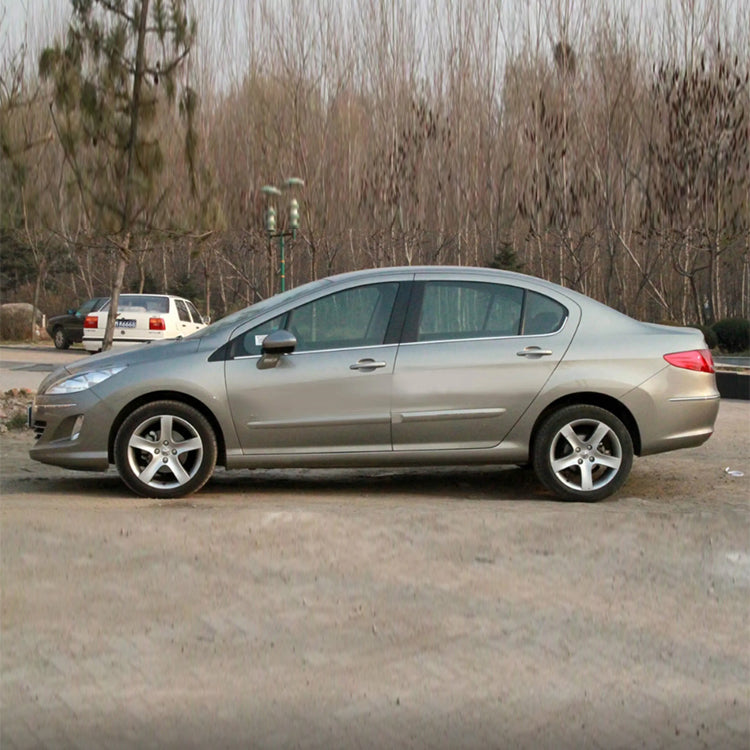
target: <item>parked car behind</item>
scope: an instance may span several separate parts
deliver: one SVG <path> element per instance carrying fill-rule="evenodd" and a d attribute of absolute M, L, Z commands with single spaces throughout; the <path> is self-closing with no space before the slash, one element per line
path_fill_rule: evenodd
<path fill-rule="evenodd" d="M 122 294 L 119 299 L 118 311 L 116 316 L 113 346 L 131 345 L 176 338 L 188 335 L 206 327 L 203 319 L 193 304 L 189 300 L 171 295 L 143 294 Z M 87 315 L 84 322 L 83 344 L 87 351 L 96 352 L 101 350 L 109 314 L 110 302 L 108 298 L 105 303 L 97 312 Z"/>
<path fill-rule="evenodd" d="M 99 310 L 108 301 L 110 297 L 96 297 L 86 301 L 77 309 L 68 309 L 66 313 L 48 318 L 46 325 L 46 330 L 57 348 L 62 350 L 67 349 L 74 343 L 81 343 L 83 335 L 84 320 L 89 313 Z"/>
<path fill-rule="evenodd" d="M 101 356 L 57 369 L 41 383 L 29 418 L 38 438 L 30 454 L 37 461 L 74 469 L 105 470 L 113 462 L 126 485 L 138 494 L 160 498 L 180 497 L 202 488 L 218 464 L 231 469 L 266 467 L 335 467 L 532 464 L 541 483 L 564 499 L 595 501 L 617 492 L 627 478 L 634 457 L 700 445 L 711 436 L 720 404 L 711 356 L 700 331 L 639 322 L 581 294 L 530 276 L 478 268 L 408 267 L 357 272 L 312 282 L 239 311 L 184 339 Z"/>

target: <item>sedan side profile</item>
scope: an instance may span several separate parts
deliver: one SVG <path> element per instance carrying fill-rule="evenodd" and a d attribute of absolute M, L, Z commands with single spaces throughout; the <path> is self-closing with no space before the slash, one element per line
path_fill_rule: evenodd
<path fill-rule="evenodd" d="M 720 404 L 711 357 L 700 331 L 639 322 L 576 292 L 530 276 L 487 269 L 456 267 L 408 267 L 355 272 L 312 282 L 239 311 L 183 339 L 153 343 L 116 354 L 103 354 L 53 371 L 41 385 L 29 418 L 38 438 L 29 454 L 36 460 L 73 469 L 105 470 L 113 463 L 125 484 L 139 496 L 178 498 L 201 489 L 218 464 L 230 469 L 269 467 L 340 467 L 531 464 L 542 484 L 563 499 L 595 501 L 615 493 L 627 479 L 634 457 L 700 445 L 711 436 Z"/>

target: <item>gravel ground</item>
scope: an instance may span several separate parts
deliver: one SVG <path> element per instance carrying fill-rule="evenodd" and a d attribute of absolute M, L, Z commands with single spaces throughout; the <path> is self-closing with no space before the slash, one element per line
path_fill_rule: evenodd
<path fill-rule="evenodd" d="M 28 459 L 28 432 L 0 434 L 1 647 L 0 744 L 3 749 L 41 747 L 559 748 L 750 748 L 750 403 L 723 401 L 715 436 L 701 448 L 637 460 L 630 479 L 618 498 L 592 505 L 557 502 L 541 489 L 530 472 L 518 469 L 387 471 L 269 471 L 221 473 L 197 496 L 168 502 L 134 498 L 112 473 L 84 474 L 35 464 Z"/>

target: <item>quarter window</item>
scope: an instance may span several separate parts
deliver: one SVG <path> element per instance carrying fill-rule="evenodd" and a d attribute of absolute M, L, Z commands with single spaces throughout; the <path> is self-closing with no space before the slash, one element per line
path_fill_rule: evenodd
<path fill-rule="evenodd" d="M 560 329 L 567 317 L 567 309 L 547 296 L 528 290 L 526 299 L 523 335 L 538 335 L 552 333 Z"/>
<path fill-rule="evenodd" d="M 192 317 L 194 323 L 203 323 L 202 317 L 198 311 L 192 303 L 188 300 L 186 300 L 185 303 Z"/>

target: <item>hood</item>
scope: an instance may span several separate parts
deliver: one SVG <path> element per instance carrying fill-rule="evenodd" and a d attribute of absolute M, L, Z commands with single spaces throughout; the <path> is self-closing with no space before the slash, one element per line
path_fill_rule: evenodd
<path fill-rule="evenodd" d="M 193 353 L 199 349 L 201 343 L 200 339 L 185 338 L 162 341 L 155 341 L 151 343 L 114 352 L 110 351 L 82 358 L 66 365 L 57 368 L 44 378 L 39 387 L 39 393 L 43 393 L 51 384 L 69 376 L 74 376 L 80 373 L 122 365 L 132 366 L 162 360 L 169 360 Z"/>

